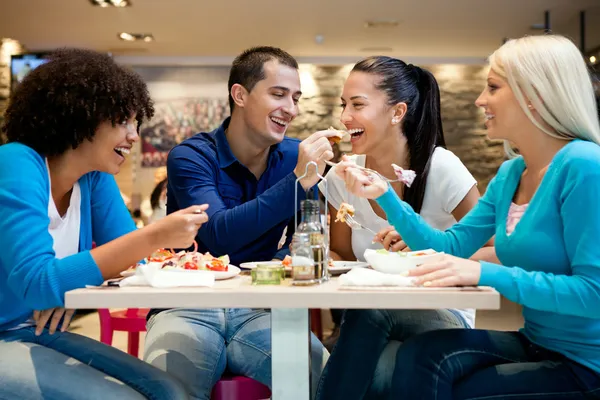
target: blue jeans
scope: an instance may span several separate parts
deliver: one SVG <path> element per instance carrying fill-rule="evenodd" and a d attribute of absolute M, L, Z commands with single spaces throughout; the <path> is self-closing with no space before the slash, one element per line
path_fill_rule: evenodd
<path fill-rule="evenodd" d="M 372 399 L 387 397 L 391 388 L 396 352 L 403 342 L 413 336 L 427 331 L 451 328 L 468 328 L 467 324 L 461 316 L 449 310 L 441 309 L 439 310 L 346 310 L 340 330 L 340 336 L 322 375 L 317 392 L 317 398 L 323 400 L 342 399 L 346 400 L 367 398 Z"/>
<path fill-rule="evenodd" d="M 559 399 L 564 400 L 600 398 L 600 375 L 560 354 L 545 349 L 532 343 L 522 333 L 478 330 L 443 330 L 445 331 L 428 332 L 408 340 L 398 350 L 390 398 L 397 399 L 426 399 L 494 400 L 503 399 L 518 400 Z"/>
<path fill-rule="evenodd" d="M 0 332 L 0 399 L 43 399 L 47 400 L 94 399 L 189 399 L 184 387 L 162 371 L 117 349 L 83 336 L 67 332 L 50 335 L 47 329 L 39 336 L 35 336 L 35 327 L 28 327 L 16 330 Z"/>
<path fill-rule="evenodd" d="M 249 377 L 271 387 L 271 315 L 269 311 L 261 309 L 171 309 L 152 315 L 148 321 L 144 359 L 153 365 L 166 371 L 184 384 L 192 398 L 206 400 L 210 398 L 211 390 L 226 370 L 231 374 Z M 328 356 L 327 352 L 315 336 L 311 334 L 311 361 L 313 388 L 315 388 Z"/>

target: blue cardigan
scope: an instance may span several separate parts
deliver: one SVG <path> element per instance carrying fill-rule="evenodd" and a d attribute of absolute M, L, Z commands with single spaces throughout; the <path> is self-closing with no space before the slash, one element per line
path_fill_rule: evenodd
<path fill-rule="evenodd" d="M 493 287 L 510 300 L 523 305 L 524 327 L 522 331 L 530 340 L 546 348 L 560 353 L 600 373 L 600 146 L 589 142 L 576 140 L 563 147 L 555 156 L 527 209 L 511 235 L 506 235 L 506 224 L 509 208 L 519 184 L 521 176 L 526 166 L 521 157 L 505 162 L 479 202 L 460 222 L 444 232 L 431 228 L 405 203 L 400 201 L 393 190 L 376 199 L 398 232 L 411 249 L 431 248 L 465 258 L 470 256 L 495 234 L 495 244 L 497 255 L 503 266 L 481 261 L 481 275 L 479 284 Z"/>
<path fill-rule="evenodd" d="M 15 143 L 0 146 L 0 332 L 9 329 L 29 319 L 34 310 L 42 310 L 64 305 L 64 292 L 89 285 L 100 285 L 103 281 L 102 275 L 90 253 L 93 241 L 101 245 L 134 230 L 135 225 L 123 201 L 113 176 L 105 173 L 93 172 L 84 175 L 79 181 L 81 192 L 81 219 L 79 253 L 62 259 L 57 259 L 53 250 L 53 240 L 48 230 L 49 225 L 48 208 L 50 192 L 48 172 L 44 158 L 27 146 Z"/>

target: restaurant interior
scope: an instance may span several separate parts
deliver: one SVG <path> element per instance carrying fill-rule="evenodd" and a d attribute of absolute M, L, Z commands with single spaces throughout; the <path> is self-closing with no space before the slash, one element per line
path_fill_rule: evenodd
<path fill-rule="evenodd" d="M 44 63 L 48 52 L 61 47 L 83 47 L 110 54 L 117 62 L 133 69 L 145 80 L 155 104 L 155 116 L 140 128 L 140 138 L 115 177 L 121 194 L 138 228 L 152 223 L 151 193 L 165 177 L 167 155 L 174 146 L 197 133 L 212 131 L 229 115 L 227 81 L 232 59 L 244 49 L 258 45 L 278 46 L 298 59 L 302 94 L 300 113 L 287 130 L 286 136 L 304 139 L 314 132 L 332 127 L 341 129 L 339 104 L 342 86 L 353 64 L 366 56 L 383 55 L 395 57 L 430 70 L 440 84 L 442 120 L 447 147 L 459 157 L 474 177 L 482 194 L 506 157 L 502 142 L 488 139 L 484 125 L 484 114 L 472 104 L 482 90 L 488 69 L 487 56 L 508 39 L 551 32 L 568 36 L 583 53 L 592 72 L 600 65 L 600 3 L 596 0 L 507 0 L 491 2 L 472 0 L 370 0 L 307 0 L 296 2 L 281 0 L 228 1 L 166 0 L 2 0 L 0 4 L 0 124 L 10 96 L 29 71 Z M 142 308 L 80 309 L 70 327 L 71 331 L 102 341 L 141 358 L 144 346 L 146 309 Z M 476 328 L 514 331 L 523 325 L 520 306 L 502 298 L 499 309 L 477 311 Z M 312 331 L 324 341 L 333 334 L 334 326 L 328 309 L 311 309 L 310 318 Z M 351 154 L 351 143 L 342 140 L 338 151 Z M 595 86 L 600 96 L 600 81 L 595 80 Z"/>

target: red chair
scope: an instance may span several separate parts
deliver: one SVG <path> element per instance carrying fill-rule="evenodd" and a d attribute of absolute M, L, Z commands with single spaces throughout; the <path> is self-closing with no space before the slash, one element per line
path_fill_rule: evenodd
<path fill-rule="evenodd" d="M 143 309 L 131 308 L 126 310 L 112 311 L 112 312 L 107 309 L 98 309 L 101 330 L 100 341 L 108 345 L 112 345 L 113 335 L 114 331 L 123 331 L 128 332 L 128 348 L 127 352 L 134 357 L 138 357 L 139 351 L 139 338 L 140 332 L 146 332 L 146 319 L 149 309 Z"/>
<path fill-rule="evenodd" d="M 111 311 L 107 309 L 98 309 L 101 330 L 100 341 L 108 345 L 112 345 L 113 335 L 115 331 L 123 331 L 128 332 L 128 354 L 138 358 L 139 350 L 139 338 L 140 332 L 146 332 L 146 319 L 149 309 L 143 309 L 131 308 L 125 310 Z M 261 383 L 250 378 L 242 376 L 223 376 L 213 388 L 211 395 L 211 400 L 261 400 L 271 398 L 271 392 L 269 388 Z M 310 309 L 310 318 L 311 328 L 318 338 L 322 340 L 321 309 Z"/>
<path fill-rule="evenodd" d="M 211 395 L 211 400 L 258 400 L 269 399 L 271 396 L 271 392 L 269 388 L 257 381 L 247 377 L 241 376 L 223 376 L 213 388 Z"/>

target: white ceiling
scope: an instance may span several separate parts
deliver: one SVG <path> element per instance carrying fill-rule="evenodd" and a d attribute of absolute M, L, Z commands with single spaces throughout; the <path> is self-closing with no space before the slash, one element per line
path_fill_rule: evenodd
<path fill-rule="evenodd" d="M 299 58 L 339 59 L 386 53 L 382 48 L 391 47 L 389 54 L 407 59 L 472 61 L 481 60 L 502 43 L 502 38 L 540 33 L 529 28 L 533 23 L 543 23 L 545 10 L 550 10 L 553 31 L 571 36 L 579 44 L 579 10 L 587 10 L 587 48 L 600 46 L 600 2 L 596 0 L 283 0 L 132 0 L 133 6 L 126 8 L 102 8 L 92 6 L 88 0 L 0 0 L 0 36 L 18 39 L 30 50 L 43 50 L 61 46 L 83 46 L 111 52 L 116 55 L 140 59 L 203 60 L 228 60 L 245 48 L 260 44 L 280 46 Z M 156 41 L 152 43 L 119 41 L 117 32 L 153 33 Z M 364 27 L 365 20 L 385 20 L 394 19 L 400 22 L 396 28 L 368 29 Z M 323 35 L 325 41 L 320 45 L 314 42 L 317 34 Z"/>

